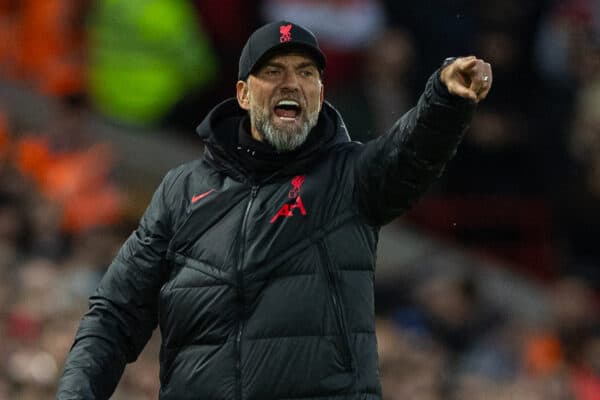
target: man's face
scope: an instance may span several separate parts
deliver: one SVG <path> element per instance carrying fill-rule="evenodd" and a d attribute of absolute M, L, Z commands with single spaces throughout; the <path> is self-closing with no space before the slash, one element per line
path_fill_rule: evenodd
<path fill-rule="evenodd" d="M 238 101 L 241 107 L 249 112 L 251 123 L 252 135 L 255 139 L 267 141 L 279 152 L 285 152 L 293 150 L 304 143 L 311 129 L 316 125 L 324 97 L 322 84 L 319 71 L 314 61 L 310 57 L 297 53 L 291 53 L 274 56 L 248 78 L 247 82 L 238 81 L 236 88 Z"/>

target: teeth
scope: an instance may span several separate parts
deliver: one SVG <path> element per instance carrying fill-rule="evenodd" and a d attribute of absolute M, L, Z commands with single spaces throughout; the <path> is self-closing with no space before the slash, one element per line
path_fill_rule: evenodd
<path fill-rule="evenodd" d="M 277 106 L 292 106 L 299 107 L 299 103 L 295 101 L 291 100 L 282 100 L 277 103 Z"/>

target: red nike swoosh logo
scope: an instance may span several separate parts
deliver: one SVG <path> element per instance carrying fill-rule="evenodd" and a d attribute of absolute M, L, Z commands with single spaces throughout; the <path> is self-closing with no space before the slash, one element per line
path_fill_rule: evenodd
<path fill-rule="evenodd" d="M 209 191 L 196 195 L 192 197 L 191 202 L 193 204 L 215 191 L 215 189 L 210 189 Z"/>

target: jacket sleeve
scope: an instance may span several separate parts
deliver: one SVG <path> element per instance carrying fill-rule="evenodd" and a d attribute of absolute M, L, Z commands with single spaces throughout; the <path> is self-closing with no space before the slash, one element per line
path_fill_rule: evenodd
<path fill-rule="evenodd" d="M 423 194 L 432 182 L 442 174 L 446 163 L 454 156 L 458 145 L 471 120 L 475 107 L 475 102 L 450 94 L 440 78 L 440 69 L 427 80 L 425 89 L 416 106 L 403 115 L 386 134 L 366 144 L 363 148 L 355 164 L 356 194 L 360 212 L 373 226 L 380 226 L 392 220 L 410 208 L 417 198 Z"/>
<path fill-rule="evenodd" d="M 58 400 L 92 399 L 97 400 L 109 398 L 114 391 L 124 370 L 126 363 L 135 361 L 150 337 L 157 324 L 157 300 L 162 280 L 164 258 L 171 234 L 170 219 L 165 199 L 171 173 L 165 178 L 154 194 L 150 204 L 141 219 L 139 226 L 125 242 L 114 259 L 89 302 L 89 309 L 82 319 L 66 362 L 59 384 L 57 395 Z"/>

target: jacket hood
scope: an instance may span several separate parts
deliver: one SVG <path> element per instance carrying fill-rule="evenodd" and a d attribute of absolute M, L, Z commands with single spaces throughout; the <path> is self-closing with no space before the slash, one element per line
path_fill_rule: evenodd
<path fill-rule="evenodd" d="M 248 112 L 239 107 L 236 98 L 230 98 L 217 105 L 209 113 L 196 129 L 205 146 L 205 159 L 219 169 L 237 177 L 247 178 L 266 176 L 276 173 L 283 174 L 292 174 L 306 164 L 314 161 L 334 145 L 350 141 L 346 127 L 338 111 L 329 103 L 325 101 L 321 110 L 317 124 L 311 131 L 305 143 L 294 151 L 285 153 L 264 153 L 247 150 L 239 139 L 240 126 L 248 117 Z"/>

